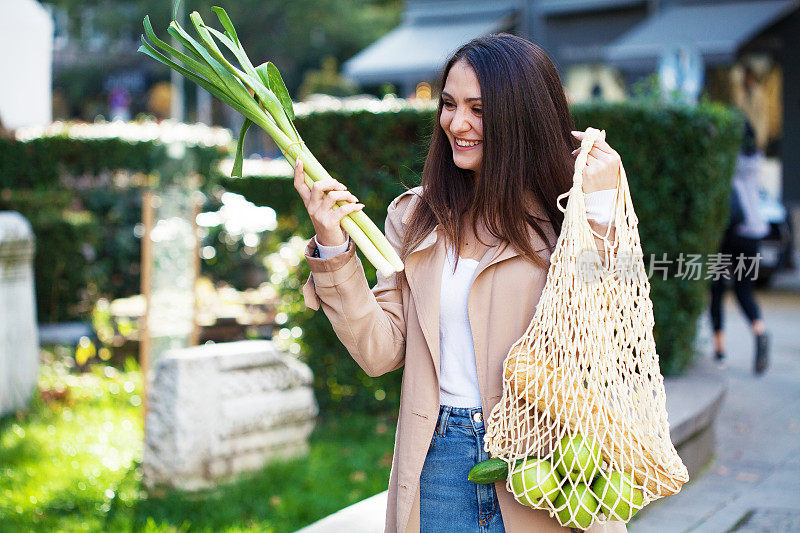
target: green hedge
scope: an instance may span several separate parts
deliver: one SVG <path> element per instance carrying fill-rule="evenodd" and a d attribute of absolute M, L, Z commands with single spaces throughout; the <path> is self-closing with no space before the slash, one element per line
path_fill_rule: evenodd
<path fill-rule="evenodd" d="M 37 302 L 41 320 L 72 319 L 87 310 L 79 306 L 88 291 L 115 297 L 138 291 L 138 241 L 130 238 L 140 212 L 137 187 L 91 187 L 75 191 L 61 186 L 64 177 L 98 176 L 122 168 L 144 173 L 158 172 L 168 159 L 163 148 L 155 142 L 130 143 L 118 140 L 79 141 L 52 136 L 22 143 L 0 139 L 0 209 L 16 209 L 31 220 L 38 240 L 36 263 Z M 722 107 L 706 104 L 693 108 L 637 103 L 572 107 L 578 129 L 590 125 L 608 130 L 608 141 L 620 152 L 626 168 L 636 208 L 645 256 L 666 254 L 673 259 L 680 253 L 714 253 L 727 217 L 727 200 L 741 129 L 740 117 Z M 298 127 L 307 144 L 332 174 L 349 185 L 366 205 L 367 214 L 382 226 L 388 203 L 405 189 L 418 184 L 434 116 L 431 111 L 408 109 L 396 112 L 318 112 L 298 119 Z M 304 309 L 298 285 L 309 274 L 303 261 L 282 292 L 282 309 L 290 314 L 289 325 L 300 325 L 304 333 L 300 340 L 307 361 L 314 371 L 316 393 L 323 409 L 378 411 L 397 409 L 400 371 L 373 380 L 357 367 L 336 338 L 325 315 Z M 709 281 L 680 280 L 671 275 L 666 282 L 655 276 L 651 280 L 656 322 L 655 337 L 664 373 L 679 373 L 691 360 L 697 317 L 706 307 Z M 278 211 L 279 229 L 270 236 L 270 247 L 294 234 L 310 237 L 314 231 L 289 178 L 228 179 L 214 174 L 213 160 L 221 155 L 217 147 L 197 148 L 198 167 L 225 188 Z M 375 283 L 375 270 L 364 261 L 369 283 Z"/>
<path fill-rule="evenodd" d="M 408 109 L 396 112 L 379 114 L 367 112 L 350 113 L 330 111 L 314 113 L 297 119 L 297 126 L 307 145 L 333 176 L 352 186 L 365 206 L 365 211 L 382 229 L 388 203 L 408 187 L 417 186 L 427 148 L 431 124 L 431 113 Z M 399 403 L 401 370 L 378 378 L 370 378 L 352 360 L 334 334 L 329 322 L 322 312 L 314 313 L 304 307 L 298 284 L 304 282 L 308 275 L 306 263 L 301 261 L 300 268 L 286 282 L 281 293 L 281 308 L 290 315 L 289 325 L 300 325 L 304 332 L 300 342 L 306 363 L 310 365 L 314 373 L 316 397 L 323 411 L 331 412 L 335 410 L 377 412 L 396 410 Z M 223 178 L 221 185 L 227 190 L 241 194 L 255 204 L 272 206 L 278 214 L 278 229 L 270 236 L 274 244 L 296 234 L 309 237 L 315 233 L 302 203 L 293 186 L 290 178 Z M 367 262 L 363 262 L 370 286 L 376 282 L 375 269 Z"/>
<path fill-rule="evenodd" d="M 335 178 L 340 179 L 355 191 L 365 207 L 365 211 L 382 229 L 389 202 L 408 187 L 418 186 L 431 130 L 432 112 L 407 109 L 402 111 L 387 113 L 325 111 L 298 118 L 297 127 L 309 148 Z M 370 378 L 353 361 L 336 337 L 328 320 L 322 312 L 314 313 L 304 307 L 297 281 L 304 282 L 308 275 L 307 264 L 303 261 L 295 275 L 289 278 L 281 291 L 282 309 L 290 315 L 289 325 L 300 325 L 304 333 L 299 341 L 307 364 L 313 369 L 315 392 L 322 411 L 363 411 L 376 413 L 396 409 L 399 404 L 401 370 L 376 378 Z M 225 189 L 243 195 L 253 203 L 273 207 L 278 213 L 278 229 L 273 238 L 284 239 L 293 234 L 311 237 L 313 229 L 304 207 L 289 178 L 224 178 L 222 184 Z M 375 269 L 364 260 L 364 266 L 370 286 L 376 282 Z"/>
<path fill-rule="evenodd" d="M 132 142 L 117 138 L 95 139 L 78 139 L 60 135 L 30 139 L 23 142 L 12 139 L 0 137 L 0 189 L 27 189 L 50 190 L 61 187 L 63 177 L 99 176 L 105 173 L 123 169 L 132 172 L 148 174 L 158 171 L 169 161 L 166 146 L 158 141 L 146 140 Z M 205 177 L 215 175 L 215 163 L 226 153 L 215 147 L 196 146 L 189 148 L 198 172 Z"/>
<path fill-rule="evenodd" d="M 85 304 L 93 280 L 98 278 L 92 259 L 101 241 L 102 228 L 93 214 L 87 211 L 71 211 L 64 204 L 71 200 L 71 194 L 65 190 L 37 195 L 18 193 L 11 197 L 12 205 L 28 219 L 34 231 L 36 242 L 36 252 L 34 258 L 35 290 L 39 322 L 53 322 L 80 316 L 87 310 L 81 306 Z"/>
<path fill-rule="evenodd" d="M 168 176 L 175 168 L 164 145 L 156 141 L 143 140 L 134 142 L 117 139 L 78 139 L 60 135 L 34 138 L 25 142 L 0 137 L 0 210 L 18 211 L 30 221 L 36 238 L 35 277 L 38 319 L 42 322 L 85 319 L 95 298 L 102 295 L 111 299 L 139 293 L 140 241 L 134 237 L 134 226 L 141 221 L 141 188 L 150 175 Z M 201 175 L 212 178 L 205 181 L 206 188 L 214 187 L 216 161 L 226 153 L 227 147 L 203 146 L 187 147 L 193 164 Z M 122 180 L 115 172 L 125 170 Z"/>
<path fill-rule="evenodd" d="M 619 104 L 574 106 L 572 110 L 578 129 L 590 125 L 607 130 L 609 143 L 619 151 L 624 162 L 636 207 L 645 258 L 665 253 L 675 261 L 680 252 L 706 254 L 715 252 L 727 215 L 727 198 L 741 135 L 740 116 L 719 105 L 705 104 L 694 108 L 631 102 Z M 298 120 L 298 128 L 312 151 L 334 176 L 342 178 L 366 205 L 366 213 L 382 227 L 388 203 L 407 186 L 418 184 L 434 116 L 432 112 L 410 110 L 397 113 L 317 113 Z M 400 371 L 373 380 L 355 365 L 336 337 L 325 315 L 304 309 L 297 283 L 309 274 L 304 261 L 282 295 L 282 306 L 290 313 L 290 324 L 301 326 L 304 333 L 300 341 L 308 364 L 314 369 L 316 393 L 323 409 L 378 411 L 398 407 Z M 670 276 L 665 282 L 654 276 L 650 283 L 655 315 L 655 336 L 663 373 L 674 374 L 683 370 L 693 357 L 692 346 L 698 316 L 706 307 L 709 281 L 679 280 Z M 224 179 L 224 188 L 243 194 L 252 202 L 277 209 L 281 231 L 310 237 L 314 232 L 290 179 L 282 178 Z M 363 261 L 370 285 L 376 281 L 373 267 Z"/>
<path fill-rule="evenodd" d="M 651 256 L 658 262 L 666 253 L 669 270 L 666 281 L 657 270 L 650 279 L 655 321 L 654 335 L 663 373 L 670 375 L 680 373 L 691 361 L 698 317 L 707 307 L 710 281 L 677 278 L 680 254 L 701 254 L 705 261 L 708 255 L 716 252 L 728 218 L 728 199 L 738 151 L 742 139 L 743 123 L 740 115 L 720 105 L 705 104 L 695 108 L 682 106 L 654 106 L 650 103 L 608 105 L 576 106 L 572 109 L 577 129 L 584 129 L 590 125 L 606 130 L 609 143 L 621 154 L 639 223 L 638 227 L 648 270 Z"/>

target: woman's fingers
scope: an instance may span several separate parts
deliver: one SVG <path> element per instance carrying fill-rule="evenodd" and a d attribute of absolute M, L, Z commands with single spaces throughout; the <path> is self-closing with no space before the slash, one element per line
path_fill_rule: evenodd
<path fill-rule="evenodd" d="M 359 203 L 357 199 L 343 184 L 332 178 L 314 182 L 311 187 L 306 184 L 302 161 L 298 158 L 295 163 L 293 184 L 303 200 L 317 235 L 319 244 L 343 242 L 343 232 L 341 226 L 341 220 L 350 213 L 363 209 L 364 205 Z M 334 209 L 336 202 L 347 202 L 341 207 Z"/>
<path fill-rule="evenodd" d="M 589 155 L 599 160 L 604 161 L 610 161 L 613 156 L 611 154 L 601 150 L 596 146 L 595 146 L 590 150 Z"/>
<path fill-rule="evenodd" d="M 609 159 L 613 158 L 616 154 L 612 149 L 611 153 L 600 150 L 594 147 L 587 153 L 590 155 L 598 159 Z M 576 149 L 571 152 L 571 156 L 576 157 L 580 151 L 580 149 Z"/>
<path fill-rule="evenodd" d="M 595 160 L 609 164 L 613 164 L 615 162 L 619 162 L 619 155 L 612 148 L 611 152 L 604 151 L 595 146 L 588 153 L 587 164 L 591 161 Z M 580 151 L 578 148 L 571 153 L 573 157 L 576 157 Z"/>
<path fill-rule="evenodd" d="M 596 148 L 601 151 L 610 154 L 611 154 L 615 151 L 611 147 L 607 142 L 603 141 L 604 142 L 599 142 L 595 143 L 594 148 Z"/>
<path fill-rule="evenodd" d="M 590 152 L 590 154 L 609 165 L 619 165 L 621 159 L 618 153 L 614 150 L 608 147 L 608 151 L 601 150 L 600 147 L 595 146 Z"/>
<path fill-rule="evenodd" d="M 609 145 L 605 139 L 605 135 L 604 134 L 602 140 L 598 139 L 594 146 L 596 148 L 601 151 L 611 155 L 617 155 L 617 152 Z"/>
<path fill-rule="evenodd" d="M 311 189 L 311 194 L 310 205 L 317 206 L 320 204 L 326 192 L 336 190 L 346 190 L 345 186 L 333 178 L 322 180 L 314 183 Z"/>
<path fill-rule="evenodd" d="M 334 190 L 327 193 L 323 199 L 319 209 L 326 210 L 333 209 L 335 204 L 340 201 L 349 202 L 358 202 L 357 198 L 351 193 L 348 191 Z"/>
<path fill-rule="evenodd" d="M 603 151 L 609 152 L 613 151 L 606 141 L 606 131 L 602 129 L 593 146 L 599 148 Z M 572 135 L 578 139 L 579 141 L 583 141 L 586 135 L 586 132 L 576 131 L 571 131 Z"/>
<path fill-rule="evenodd" d="M 587 153 L 586 167 L 584 171 L 584 191 L 591 192 L 598 190 L 611 189 L 615 188 L 617 184 L 621 159 L 618 153 L 606 143 L 606 131 L 602 129 L 591 149 Z M 572 131 L 573 136 L 582 141 L 586 136 L 585 132 Z M 572 151 L 573 158 L 579 153 L 580 149 Z"/>
<path fill-rule="evenodd" d="M 595 160 L 602 160 L 603 156 L 599 155 L 597 151 L 592 150 L 587 153 L 587 165 L 590 161 Z M 577 157 L 578 154 L 580 150 L 577 150 L 572 152 L 572 157 Z"/>
<path fill-rule="evenodd" d="M 300 195 L 305 205 L 308 206 L 311 194 L 311 191 L 305 182 L 305 177 L 302 160 L 298 156 L 294 170 L 294 186 Z"/>
<path fill-rule="evenodd" d="M 349 203 L 332 211 L 332 215 L 339 224 L 343 218 L 349 214 L 360 210 L 364 208 L 364 204 L 358 203 Z"/>
<path fill-rule="evenodd" d="M 587 167 L 591 167 L 595 166 L 595 167 L 600 164 L 600 159 L 596 157 L 590 152 L 588 155 L 587 160 Z"/>

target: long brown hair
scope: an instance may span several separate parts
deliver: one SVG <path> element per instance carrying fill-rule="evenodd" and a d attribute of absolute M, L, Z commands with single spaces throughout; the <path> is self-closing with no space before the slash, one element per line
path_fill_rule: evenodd
<path fill-rule="evenodd" d="M 531 243 L 528 228 L 532 228 L 546 243 L 551 253 L 556 243 L 545 234 L 542 224 L 549 224 L 558 236 L 563 220 L 563 213 L 556 208 L 556 198 L 571 187 L 573 162 L 570 152 L 577 143 L 570 134 L 573 124 L 558 73 L 548 56 L 540 47 L 523 38 L 503 33 L 475 39 L 458 49 L 447 62 L 441 75 L 440 88 L 444 87 L 450 68 L 462 58 L 475 70 L 481 89 L 483 125 L 483 151 L 480 178 L 476 180 L 473 171 L 461 169 L 455 165 L 451 146 L 439 123 L 443 105 L 440 99 L 422 178 L 422 200 L 412 214 L 404 236 L 401 254 L 403 260 L 439 223 L 444 231 L 447 240 L 459 251 L 462 245 L 461 220 L 469 220 L 477 236 L 477 221 L 482 218 L 491 234 L 516 248 L 522 256 L 546 268 L 546 260 L 538 256 Z M 533 205 L 546 217 L 535 217 Z"/>

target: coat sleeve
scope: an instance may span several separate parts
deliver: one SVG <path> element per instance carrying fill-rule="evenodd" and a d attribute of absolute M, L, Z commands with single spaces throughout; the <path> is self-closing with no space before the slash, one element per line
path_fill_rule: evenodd
<path fill-rule="evenodd" d="M 312 272 L 303 288 L 306 307 L 317 310 L 321 307 L 330 322 L 337 336 L 357 363 L 368 375 L 375 377 L 399 368 L 404 363 L 406 330 L 402 290 L 397 284 L 397 272 L 387 278 L 378 273 L 376 286 L 370 289 L 360 260 L 356 254 L 352 238 L 345 253 L 326 259 L 313 257 L 315 243 L 313 238 L 307 247 L 305 258 Z M 402 241 L 400 215 L 397 209 L 398 197 L 389 207 L 385 227 L 385 234 L 391 245 L 399 251 Z"/>

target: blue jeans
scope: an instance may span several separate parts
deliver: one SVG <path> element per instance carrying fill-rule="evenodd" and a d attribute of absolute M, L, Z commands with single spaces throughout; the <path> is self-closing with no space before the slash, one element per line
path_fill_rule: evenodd
<path fill-rule="evenodd" d="M 469 471 L 475 464 L 489 458 L 489 454 L 482 449 L 485 431 L 482 408 L 459 408 L 441 405 L 438 421 L 423 468 L 420 481 L 420 511 L 421 533 L 472 533 L 505 533 L 494 484 L 480 485 L 469 481 L 467 477 Z"/>

